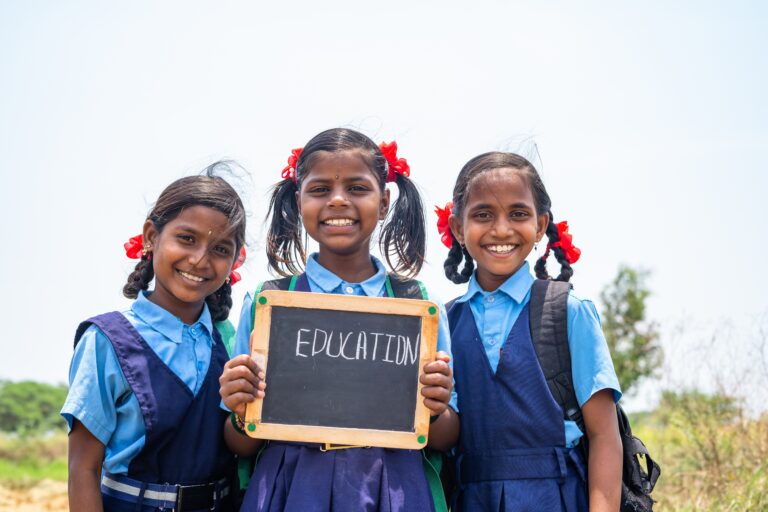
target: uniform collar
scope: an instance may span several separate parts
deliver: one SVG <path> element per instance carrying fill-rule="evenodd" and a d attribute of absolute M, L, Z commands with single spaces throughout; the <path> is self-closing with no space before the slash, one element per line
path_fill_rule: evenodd
<path fill-rule="evenodd" d="M 346 282 L 317 262 L 317 253 L 313 253 L 308 259 L 306 266 L 305 273 L 312 283 L 324 293 L 332 293 L 340 288 Z M 361 287 L 366 296 L 377 297 L 381 295 L 385 284 L 387 272 L 382 262 L 371 255 L 371 259 L 376 268 L 376 273 L 372 276 L 364 281 L 359 283 L 347 283 L 357 285 Z"/>
<path fill-rule="evenodd" d="M 492 292 L 484 291 L 477 281 L 475 271 L 472 275 L 468 287 L 467 292 L 456 301 L 459 302 L 464 302 L 468 301 L 478 294 L 484 297 L 499 292 L 503 292 L 519 304 L 523 301 L 529 292 L 534 280 L 533 276 L 530 273 L 528 262 L 524 262 L 520 269 L 512 275 L 496 290 Z"/>
<path fill-rule="evenodd" d="M 180 319 L 161 307 L 148 300 L 148 295 L 141 291 L 131 307 L 133 313 L 146 324 L 173 342 L 179 344 L 182 342 L 182 336 L 185 325 Z M 202 325 L 210 335 L 213 331 L 213 326 L 211 316 L 207 304 L 204 304 L 203 310 L 196 323 Z"/>

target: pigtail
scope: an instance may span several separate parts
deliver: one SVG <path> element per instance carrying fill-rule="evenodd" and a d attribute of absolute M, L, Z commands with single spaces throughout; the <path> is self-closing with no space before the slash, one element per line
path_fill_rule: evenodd
<path fill-rule="evenodd" d="M 144 255 L 136 265 L 134 271 L 127 277 L 127 282 L 123 288 L 123 295 L 127 298 L 136 299 L 140 291 L 146 291 L 150 283 L 154 277 L 154 271 L 152 263 L 148 255 Z"/>
<path fill-rule="evenodd" d="M 227 319 L 233 303 L 231 296 L 232 287 L 230 283 L 225 282 L 217 291 L 207 297 L 206 300 L 213 322 L 219 322 Z"/>
<path fill-rule="evenodd" d="M 451 236 L 452 244 L 444 264 L 445 276 L 454 283 L 459 284 L 468 282 L 474 270 L 474 261 L 467 251 L 465 247 L 461 246 L 455 238 Z M 460 273 L 458 267 L 464 260 L 464 265 Z"/>
<path fill-rule="evenodd" d="M 537 261 L 534 268 L 537 278 L 547 280 L 551 279 L 546 268 L 546 263 L 551 250 L 562 267 L 559 275 L 553 280 L 568 282 L 573 274 L 573 270 L 569 262 L 563 249 L 558 245 L 553 247 L 552 244 L 560 241 L 558 229 L 553 219 L 553 215 L 550 209 L 548 213 L 549 222 L 545 231 L 549 241 L 546 252 Z"/>
<path fill-rule="evenodd" d="M 426 243 L 426 232 L 424 210 L 421 197 L 414 183 L 408 178 L 401 174 L 396 174 L 396 182 L 398 189 L 398 197 L 393 206 L 387 221 L 382 227 L 379 243 L 381 252 L 387 263 L 395 272 L 411 276 L 418 274 L 423 265 Z M 393 265 L 393 260 L 397 260 L 397 265 Z"/>
<path fill-rule="evenodd" d="M 281 276 L 289 276 L 301 273 L 306 257 L 305 247 L 301 239 L 302 226 L 296 199 L 297 186 L 292 179 L 288 178 L 275 185 L 270 201 L 269 210 L 271 214 L 270 226 L 267 236 L 267 255 L 270 267 Z"/>

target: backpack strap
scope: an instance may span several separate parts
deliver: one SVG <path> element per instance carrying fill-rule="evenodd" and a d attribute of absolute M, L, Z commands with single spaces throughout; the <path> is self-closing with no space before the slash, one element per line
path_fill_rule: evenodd
<path fill-rule="evenodd" d="M 261 282 L 257 287 L 254 292 L 251 308 L 251 318 L 255 317 L 256 299 L 257 295 L 262 291 L 267 290 L 271 290 L 292 291 L 294 290 L 299 276 L 295 275 L 277 279 Z"/>
<path fill-rule="evenodd" d="M 536 279 L 532 285 L 530 303 L 530 327 L 534 348 L 551 394 L 563 411 L 565 419 L 574 421 L 582 432 L 584 432 L 584 423 L 573 385 L 570 351 L 568 342 L 567 303 L 568 294 L 571 288 L 571 283 Z"/>
<path fill-rule="evenodd" d="M 392 297 L 413 299 L 428 300 L 428 293 L 420 280 L 405 278 L 393 273 L 389 273 L 386 278 L 385 283 L 388 296 Z"/>

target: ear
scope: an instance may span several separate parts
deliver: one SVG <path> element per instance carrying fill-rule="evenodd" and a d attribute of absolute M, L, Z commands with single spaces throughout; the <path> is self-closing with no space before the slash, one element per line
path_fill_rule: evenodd
<path fill-rule="evenodd" d="M 384 220 L 386 217 L 389 210 L 390 202 L 390 190 L 385 188 L 383 192 L 380 205 L 379 216 L 379 220 Z"/>
<path fill-rule="evenodd" d="M 461 221 L 459 217 L 453 214 L 451 214 L 448 219 L 449 226 L 454 236 L 459 243 L 459 244 L 464 245 L 464 241 L 463 228 Z"/>
<path fill-rule="evenodd" d="M 144 224 L 142 233 L 143 239 L 145 246 L 148 242 L 154 248 L 157 244 L 157 238 L 159 233 L 151 220 L 147 219 Z"/>
<path fill-rule="evenodd" d="M 536 241 L 540 242 L 546 232 L 549 223 L 550 217 L 550 213 L 545 213 L 538 216 L 537 221 L 537 226 Z"/>

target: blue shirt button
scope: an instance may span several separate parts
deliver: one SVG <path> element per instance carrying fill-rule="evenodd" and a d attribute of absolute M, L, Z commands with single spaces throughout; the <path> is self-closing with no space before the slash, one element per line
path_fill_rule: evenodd
<path fill-rule="evenodd" d="M 352 294 L 354 291 L 354 290 L 352 286 L 348 286 L 345 288 L 345 292 L 348 294 Z"/>

